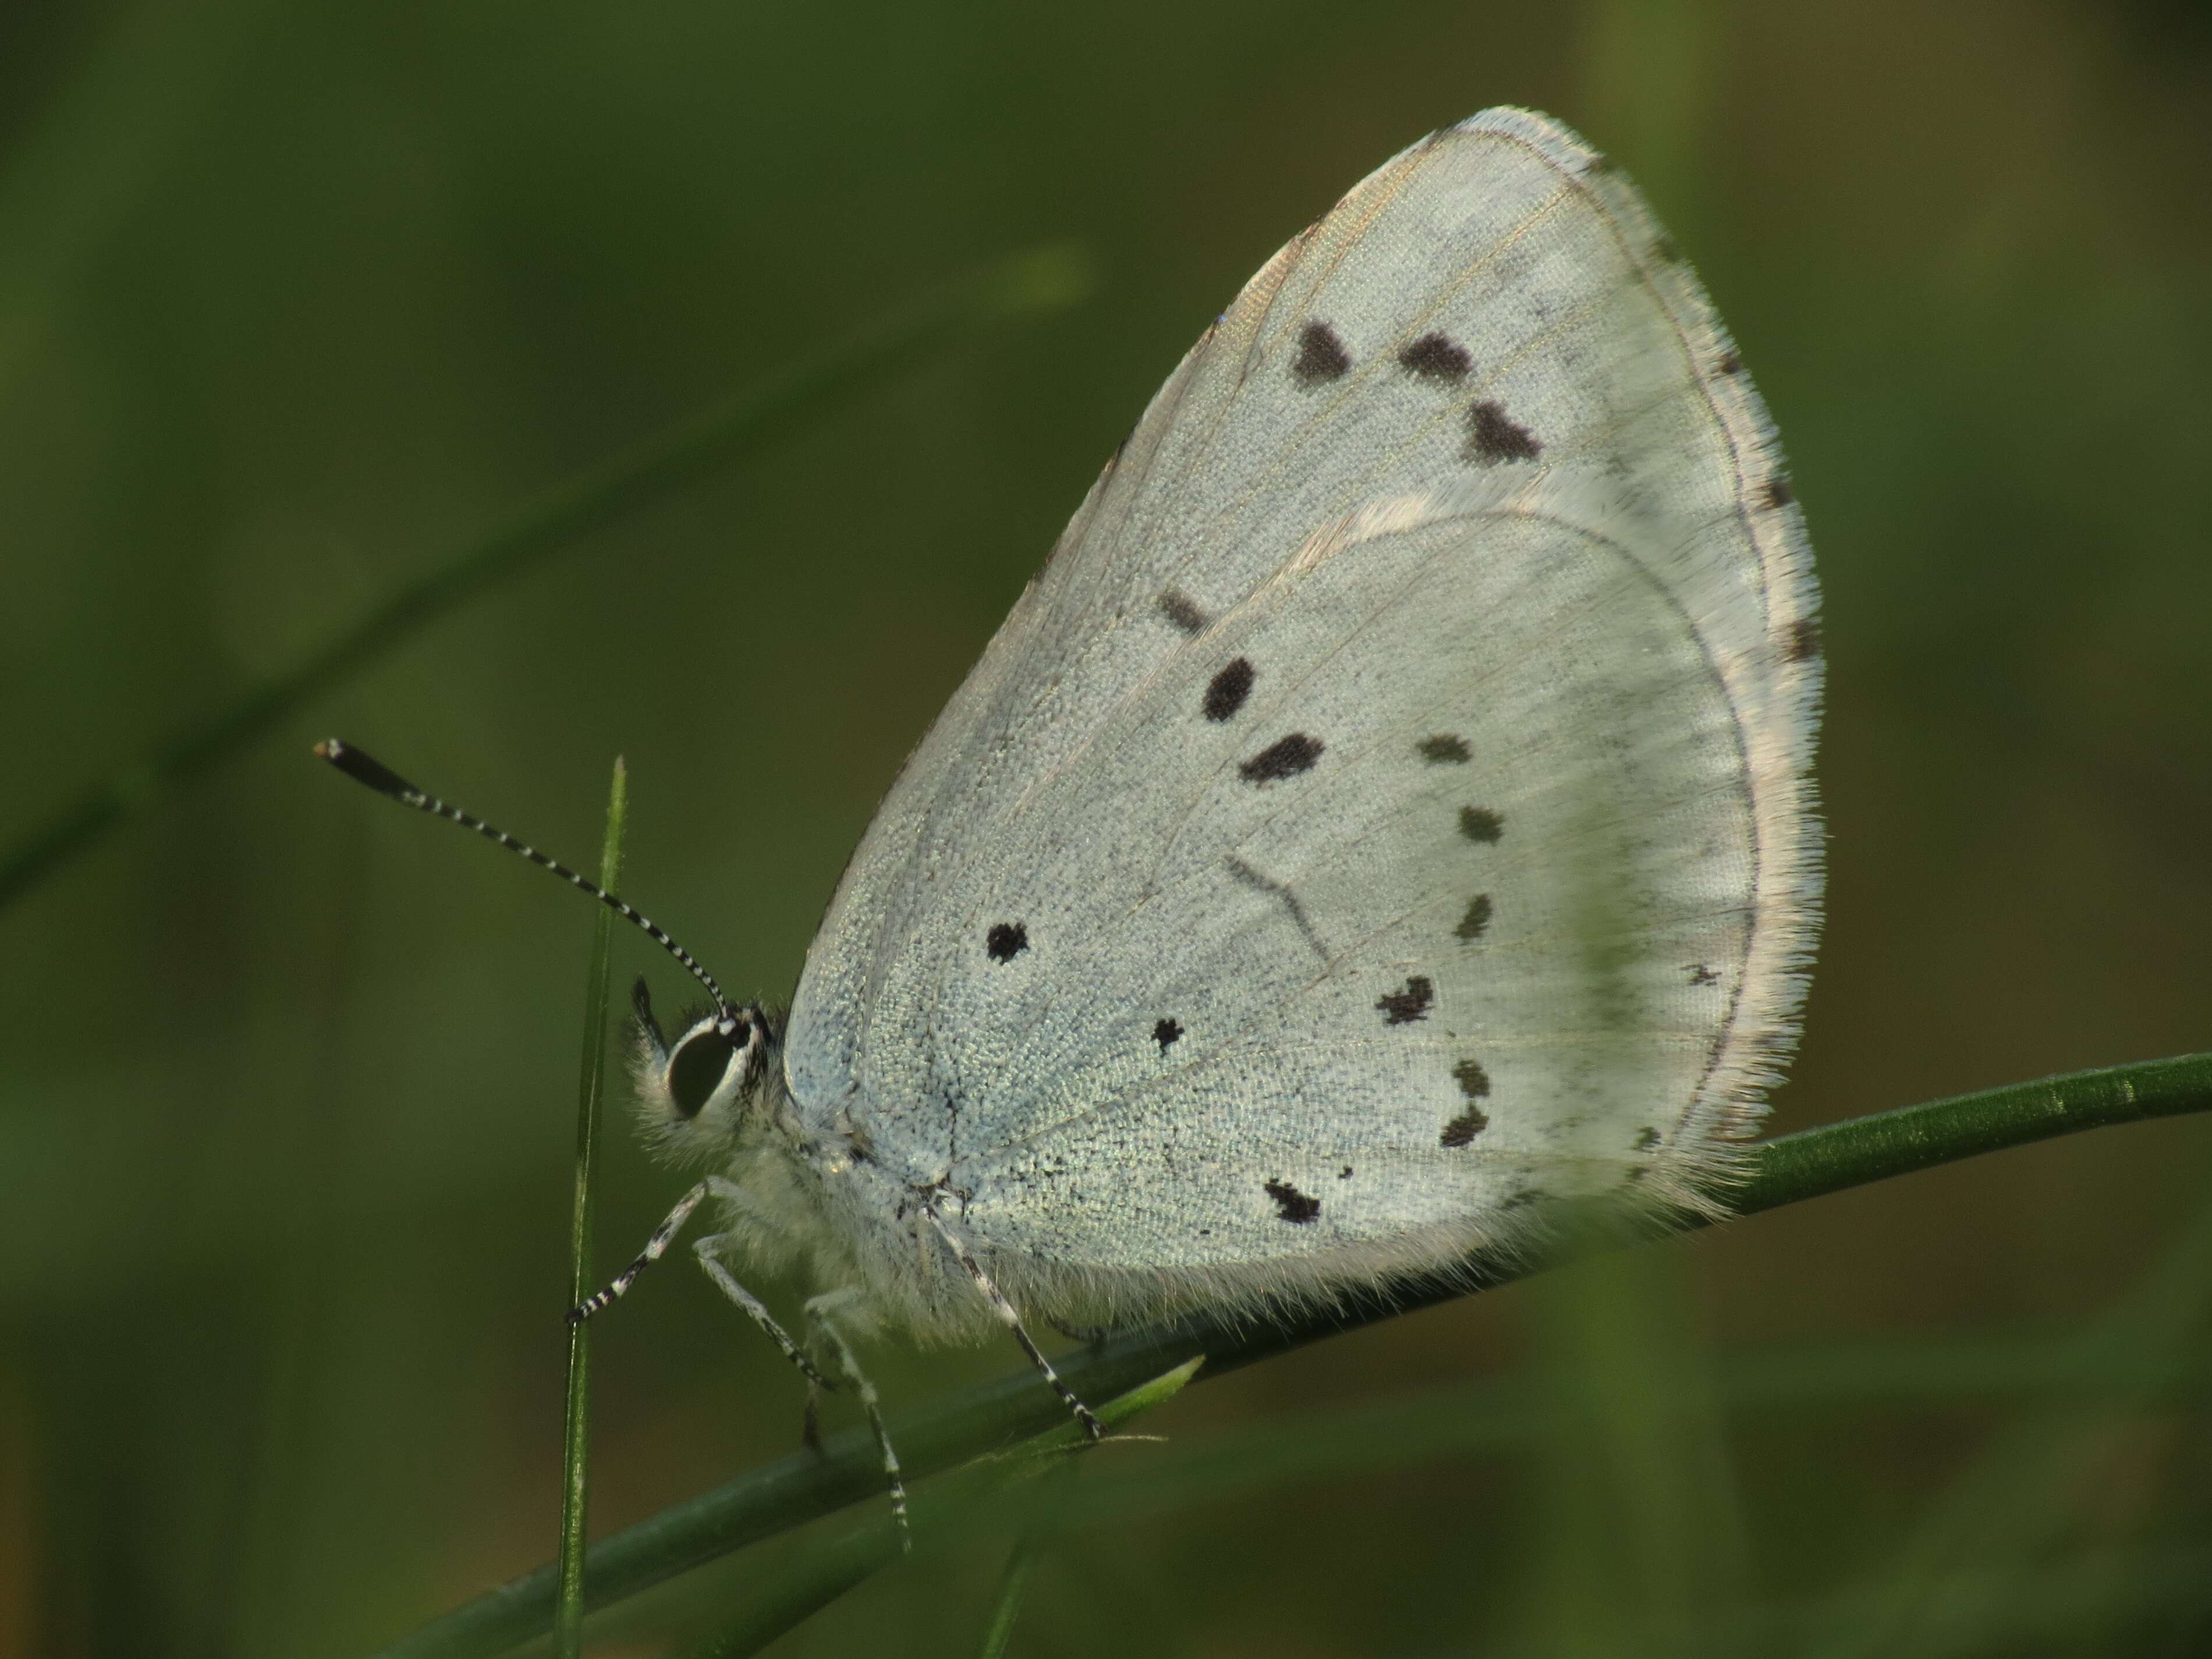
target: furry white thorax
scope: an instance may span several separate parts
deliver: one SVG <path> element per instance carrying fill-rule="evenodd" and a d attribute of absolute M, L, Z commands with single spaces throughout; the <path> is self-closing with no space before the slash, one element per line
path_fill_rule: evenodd
<path fill-rule="evenodd" d="M 723 1082 L 697 1112 L 687 1118 L 677 1107 L 668 1085 L 667 1052 L 641 1022 L 633 1027 L 630 1061 L 641 1135 L 653 1155 L 681 1167 L 713 1169 L 733 1183 L 737 1194 L 721 1199 L 720 1233 L 733 1241 L 746 1266 L 779 1273 L 796 1269 L 815 1291 L 854 1291 L 860 1325 L 896 1328 L 922 1340 L 979 1340 L 998 1329 L 998 1320 L 924 1216 L 929 1206 L 957 1230 L 958 1196 L 944 1187 L 945 1170 L 880 1161 L 863 1116 L 841 1110 L 821 1123 L 808 1121 L 793 1098 L 784 1072 L 778 1020 L 759 1019 L 745 1048 L 732 1057 Z"/>

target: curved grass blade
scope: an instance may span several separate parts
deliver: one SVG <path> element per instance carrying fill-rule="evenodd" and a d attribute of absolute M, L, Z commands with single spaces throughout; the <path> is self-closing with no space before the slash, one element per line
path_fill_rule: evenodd
<path fill-rule="evenodd" d="M 581 1652 L 588 1493 L 589 1321 L 574 1320 L 567 1326 L 568 1343 L 562 1509 L 554 1621 L 556 1659 L 576 1659 Z M 572 1272 L 568 1306 L 579 1307 L 597 1286 L 592 1267 L 592 1182 L 605 1079 L 613 913 L 601 906 L 597 911 L 590 961 L 580 1074 L 572 1224 Z M 598 881 L 606 891 L 618 891 L 627 806 L 627 769 L 619 756 L 614 763 Z"/>
<path fill-rule="evenodd" d="M 746 1659 L 885 1567 L 902 1559 L 896 1530 L 887 1516 L 882 1516 L 809 1555 L 796 1571 L 776 1581 L 714 1638 L 687 1651 L 684 1659 Z M 1056 1486 L 1079 1466 L 1073 1460 L 1092 1450 L 1092 1443 L 1073 1422 L 1066 1420 L 1002 1457 L 991 1459 L 969 1470 L 960 1490 L 919 1500 L 915 1528 L 926 1540 L 939 1539 L 958 1521 L 971 1517 L 1012 1486 L 1038 1480 Z M 1099 1407 L 1097 1415 L 1110 1429 L 1118 1429 L 1174 1396 L 1192 1379 L 1203 1362 L 1194 1358 Z M 1011 1632 L 1011 1610 L 1005 1622 Z"/>
<path fill-rule="evenodd" d="M 2201 1054 L 2054 1077 L 1864 1116 L 1780 1138 L 1747 1150 L 1747 1176 L 1727 1197 L 1735 1214 L 1747 1215 L 2004 1148 L 2114 1124 L 2212 1109 L 2212 1054 Z M 828 1442 L 822 1455 L 794 1455 L 753 1472 L 605 1540 L 592 1553 L 592 1606 L 604 1606 L 715 1558 L 881 1492 L 880 1466 L 870 1438 L 856 1431 Z M 1523 1257 L 1510 1261 L 1472 1258 L 1453 1271 L 1405 1279 L 1374 1292 L 1349 1295 L 1331 1310 L 1232 1325 L 1201 1321 L 1121 1335 L 1058 1361 L 1062 1375 L 1079 1394 L 1109 1399 L 1184 1361 L 1203 1355 L 1208 1376 L 1263 1360 L 1330 1335 L 1526 1277 L 1565 1259 Z M 1062 1407 L 1027 1369 L 930 1405 L 891 1426 L 910 1476 L 917 1480 L 1054 1426 Z M 548 1627 L 554 1574 L 544 1567 L 474 1600 L 381 1651 L 380 1659 L 452 1659 L 494 1654 Z M 1711 1224 L 1702 1217 L 1679 1215 L 1670 1225 L 1684 1231 Z M 1611 1248 L 1628 1241 L 1617 1232 L 1573 1249 Z"/>
<path fill-rule="evenodd" d="M 799 431 L 805 422 L 994 321 L 1066 308 L 1090 292 L 1089 267 L 1079 251 L 1064 245 L 1032 249 L 950 283 L 868 328 L 799 362 L 544 493 L 486 535 L 462 546 L 304 661 L 263 683 L 84 795 L 0 856 L 0 909 L 133 816 L 149 810 L 260 738 L 283 720 L 436 619 L 602 526 L 664 497 L 711 469 L 744 460 Z"/>

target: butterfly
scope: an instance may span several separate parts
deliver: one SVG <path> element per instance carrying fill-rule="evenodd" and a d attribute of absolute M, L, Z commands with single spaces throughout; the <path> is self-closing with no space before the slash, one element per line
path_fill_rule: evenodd
<path fill-rule="evenodd" d="M 604 1308 L 711 1198 L 724 1225 L 694 1248 L 714 1279 L 820 1387 L 854 1387 L 875 1425 L 896 1495 L 898 1467 L 853 1343 L 879 1327 L 942 1340 L 1008 1329 L 1094 1433 L 1098 1423 L 1058 1378 L 1030 1328 L 1133 1325 L 1200 1309 L 1266 1315 L 1527 1238 L 1560 1201 L 1600 1198 L 1707 1208 L 1793 1043 L 1820 914 L 1820 852 L 1810 767 L 1822 676 L 1810 550 L 1769 418 L 1678 248 L 1607 159 L 1543 116 L 1499 108 L 1429 137 L 1381 167 L 1264 264 L 1164 384 L 884 799 L 832 897 L 787 1012 L 734 1002 L 658 928 L 714 999 L 669 1037 L 638 981 L 635 1070 L 647 1133 L 668 1154 L 714 1164 L 629 1270 L 576 1312 Z M 735 1262 L 798 1262 L 821 1288 L 795 1338 L 735 1276 Z M 409 804 L 485 827 L 336 743 L 330 757 Z"/>

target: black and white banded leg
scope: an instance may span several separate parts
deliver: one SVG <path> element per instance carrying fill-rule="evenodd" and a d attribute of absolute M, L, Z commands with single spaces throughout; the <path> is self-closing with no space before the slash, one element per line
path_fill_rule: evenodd
<path fill-rule="evenodd" d="M 847 1336 L 837 1322 L 840 1313 L 855 1304 L 858 1292 L 848 1289 L 816 1295 L 805 1304 L 808 1322 L 808 1347 L 818 1353 L 825 1350 L 861 1405 L 879 1450 L 902 1551 L 912 1550 L 902 1469 L 880 1411 L 878 1396 L 873 1384 L 860 1368 Z M 816 1395 L 811 1389 L 808 1407 L 809 1442 L 818 1449 L 818 1430 L 814 1430 Z"/>
<path fill-rule="evenodd" d="M 1010 1331 L 1034 1365 L 1094 1442 L 1105 1437 L 1103 1424 L 1065 1382 L 1022 1324 L 1018 1313 L 975 1257 L 973 1252 L 950 1230 L 933 1209 L 924 1208 L 922 1212 L 951 1251 L 969 1279 L 989 1302 L 1001 1323 Z"/>
<path fill-rule="evenodd" d="M 709 1196 L 744 1200 L 743 1190 L 725 1177 L 711 1175 L 689 1190 L 652 1235 L 641 1253 L 608 1285 L 569 1311 L 568 1321 L 574 1323 L 600 1312 L 627 1292 L 644 1270 L 665 1254 L 698 1206 Z M 762 1303 L 735 1279 L 720 1259 L 720 1249 L 729 1236 L 717 1234 L 697 1239 L 693 1247 L 702 1267 L 727 1297 L 752 1318 L 816 1389 L 835 1388 Z"/>
<path fill-rule="evenodd" d="M 720 1248 L 726 1243 L 735 1242 L 730 1234 L 708 1236 L 695 1242 L 694 1251 L 703 1268 L 724 1294 L 761 1327 L 815 1388 L 831 1389 L 835 1387 L 778 1323 L 763 1304 L 741 1285 L 718 1257 Z"/>
<path fill-rule="evenodd" d="M 568 1312 L 568 1323 L 579 1323 L 600 1312 L 627 1293 L 646 1268 L 661 1258 L 701 1203 L 714 1192 L 718 1177 L 708 1177 L 689 1190 L 650 1237 L 642 1251 L 615 1279 Z"/>

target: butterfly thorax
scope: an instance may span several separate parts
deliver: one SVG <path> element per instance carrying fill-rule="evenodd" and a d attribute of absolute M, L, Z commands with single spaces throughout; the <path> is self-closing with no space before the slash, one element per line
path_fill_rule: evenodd
<path fill-rule="evenodd" d="M 773 1217 L 784 1249 L 799 1256 L 817 1288 L 857 1290 L 878 1322 L 925 1340 L 972 1340 L 994 1329 L 994 1318 L 949 1252 L 932 1218 L 957 1231 L 969 1194 L 959 1188 L 944 1148 L 929 1148 L 894 1130 L 885 1133 L 881 1116 L 859 1095 L 826 1108 L 798 1100 L 779 1067 L 772 1103 L 762 1114 L 762 1133 L 731 1172 L 747 1189 L 746 1207 Z"/>

